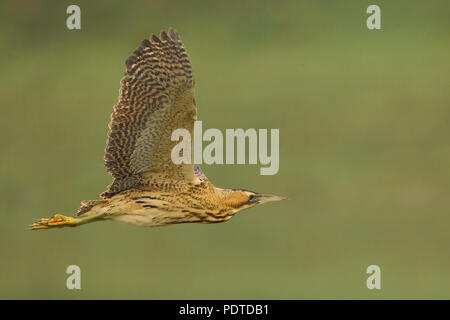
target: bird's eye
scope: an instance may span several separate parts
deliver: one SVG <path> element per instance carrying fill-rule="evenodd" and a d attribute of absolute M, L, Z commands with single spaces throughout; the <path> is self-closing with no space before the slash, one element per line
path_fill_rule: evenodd
<path fill-rule="evenodd" d="M 246 202 L 251 203 L 255 202 L 254 201 L 253 198 L 254 200 L 254 195 L 252 194 L 249 195 L 249 200 Z"/>

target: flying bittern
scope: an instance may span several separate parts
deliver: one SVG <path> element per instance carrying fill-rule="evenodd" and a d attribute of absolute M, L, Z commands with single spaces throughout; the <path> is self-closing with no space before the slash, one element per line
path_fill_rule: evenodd
<path fill-rule="evenodd" d="M 162 32 L 159 38 L 153 34 L 150 40 L 144 40 L 140 46 L 126 62 L 127 69 L 124 77 L 121 81 L 119 100 L 114 109 L 109 127 L 108 140 L 105 152 L 105 166 L 113 178 L 113 182 L 101 196 L 102 200 L 83 201 L 76 218 L 57 215 L 47 219 L 41 219 L 29 227 L 33 230 L 61 227 L 73 227 L 96 221 L 113 220 L 141 226 L 159 226 L 182 223 L 215 223 L 229 220 L 238 211 L 268 202 L 282 200 L 282 197 L 258 193 L 246 190 L 216 188 L 205 176 L 199 167 L 189 164 L 174 164 L 171 158 L 171 151 L 178 141 L 171 141 L 171 134 L 175 129 L 184 128 L 193 136 L 193 128 L 197 115 L 194 93 L 194 83 L 190 60 L 176 31 L 169 29 L 168 33 Z"/>

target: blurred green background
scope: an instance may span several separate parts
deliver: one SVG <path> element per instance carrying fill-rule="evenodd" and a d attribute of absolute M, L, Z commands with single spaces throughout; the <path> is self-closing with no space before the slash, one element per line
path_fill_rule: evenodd
<path fill-rule="evenodd" d="M 7 1 L 0 4 L 0 147 L 0 298 L 87 299 L 313 299 L 450 298 L 450 122 L 449 1 L 223 1 Z M 83 199 L 96 199 L 111 181 L 102 164 L 107 127 L 125 67 L 124 62 L 144 38 L 172 26 L 178 30 L 191 57 L 196 81 L 196 99 L 203 128 L 280 128 L 280 170 L 276 176 L 260 176 L 258 165 L 203 165 L 203 170 L 217 186 L 249 189 L 287 196 L 289 200 L 244 211 L 228 222 L 215 225 L 183 225 L 161 228 L 142 228 L 111 222 L 90 224 L 80 228 L 33 232 L 25 229 L 34 219 L 58 213 L 73 215 Z M 372 32 L 366 28 L 366 7 L 372 3 L 381 6 L 382 30 Z M 82 29 L 71 31 L 66 29 L 66 7 L 72 3 L 81 6 Z M 82 290 L 66 290 L 66 267 L 73 264 L 81 266 Z M 373 264 L 381 266 L 381 290 L 366 289 L 366 268 Z"/>

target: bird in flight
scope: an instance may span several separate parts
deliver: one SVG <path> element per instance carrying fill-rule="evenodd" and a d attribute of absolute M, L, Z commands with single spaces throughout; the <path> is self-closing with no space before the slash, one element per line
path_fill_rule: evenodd
<path fill-rule="evenodd" d="M 34 230 L 63 227 L 76 227 L 90 222 L 110 220 L 141 226 L 162 226 L 183 223 L 215 223 L 227 221 L 239 211 L 272 201 L 284 200 L 283 197 L 259 193 L 243 189 L 223 189 L 215 187 L 203 173 L 199 167 L 192 164 L 175 164 L 171 158 L 171 150 L 179 142 L 171 140 L 172 131 L 181 128 L 188 130 L 193 137 L 194 122 L 197 118 L 197 111 L 194 96 L 194 83 L 191 64 L 183 44 L 175 30 L 169 29 L 168 33 L 162 32 L 159 38 L 154 35 L 148 40 L 144 40 L 140 46 L 126 62 L 127 71 L 122 79 L 118 102 L 114 107 L 109 126 L 108 140 L 105 152 L 105 164 L 107 171 L 113 176 L 113 183 L 100 195 L 101 200 L 82 201 L 76 217 L 69 217 L 57 214 L 52 217 L 40 219 L 29 227 Z"/>

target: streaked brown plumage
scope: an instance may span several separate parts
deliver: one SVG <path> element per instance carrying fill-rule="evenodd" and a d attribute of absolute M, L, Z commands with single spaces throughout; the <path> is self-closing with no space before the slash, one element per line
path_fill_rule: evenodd
<path fill-rule="evenodd" d="M 173 130 L 180 128 L 187 129 L 193 137 L 194 122 L 197 118 L 197 112 L 194 96 L 194 83 L 190 61 L 183 44 L 174 30 L 170 28 L 168 33 L 162 32 L 159 38 L 154 35 L 148 40 L 144 40 L 140 46 L 126 62 L 127 69 L 124 77 L 121 81 L 119 100 L 114 109 L 109 127 L 108 140 L 105 152 L 105 166 L 113 178 L 113 182 L 101 196 L 102 200 L 83 201 L 75 218 L 57 215 L 47 219 L 41 219 L 30 227 L 34 230 L 56 227 L 76 226 L 98 220 L 113 220 L 143 226 L 159 226 L 192 222 L 211 223 L 228 221 L 237 211 L 271 201 L 283 200 L 281 197 L 261 194 L 246 190 L 217 189 L 206 177 L 199 167 L 189 164 L 175 165 L 171 159 L 171 150 L 179 142 L 170 140 Z"/>

